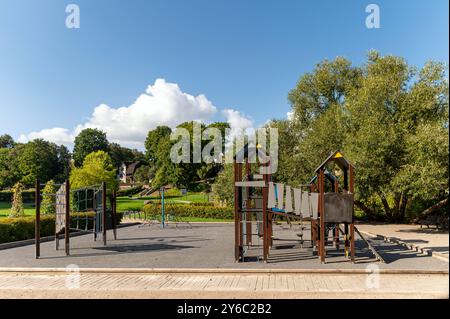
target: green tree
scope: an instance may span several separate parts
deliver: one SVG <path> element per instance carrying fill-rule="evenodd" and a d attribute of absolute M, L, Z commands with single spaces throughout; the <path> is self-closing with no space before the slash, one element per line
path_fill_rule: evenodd
<path fill-rule="evenodd" d="M 448 136 L 448 124 L 445 128 L 448 106 L 448 84 L 445 79 L 443 66 L 435 63 L 428 64 L 418 72 L 401 58 L 392 56 L 381 57 L 375 52 L 370 52 L 364 79 L 360 88 L 348 96 L 347 103 L 349 129 L 346 141 L 346 149 L 358 168 L 357 183 L 360 199 L 366 201 L 375 196 L 379 198 L 385 214 L 390 220 L 404 221 L 408 204 L 422 192 L 414 186 L 418 170 L 431 169 L 430 165 L 436 161 L 421 160 L 428 155 L 417 155 L 423 151 L 433 150 L 434 138 L 441 136 L 445 132 Z M 448 166 L 448 160 L 440 156 L 435 159 L 441 161 L 433 167 L 441 173 L 439 167 Z M 436 154 L 448 148 L 448 140 L 440 139 L 445 145 Z M 419 187 L 423 189 L 428 186 L 421 179 Z M 435 130 L 430 133 L 431 126 Z"/>
<path fill-rule="evenodd" d="M 59 173 L 57 145 L 40 139 L 36 139 L 25 144 L 18 146 L 13 149 L 13 153 L 17 162 L 21 177 L 21 182 L 27 186 L 33 186 L 37 178 L 44 182 L 49 180 Z"/>
<path fill-rule="evenodd" d="M 63 145 L 59 145 L 61 146 L 56 146 L 57 162 L 57 171 L 53 178 L 59 183 L 62 183 L 69 178 L 70 174 L 71 162 L 71 155 L 67 147 Z"/>
<path fill-rule="evenodd" d="M 108 149 L 108 154 L 110 155 L 114 165 L 118 169 L 122 163 L 133 162 L 139 161 L 142 162 L 146 162 L 145 155 L 141 152 L 135 149 L 131 149 L 126 147 L 122 147 L 122 146 L 116 143 L 110 143 Z"/>
<path fill-rule="evenodd" d="M 96 129 L 88 128 L 81 131 L 74 140 L 73 159 L 76 167 L 80 167 L 82 165 L 84 160 L 87 155 L 95 151 L 99 151 L 99 150 L 107 152 L 109 144 L 106 135 L 103 131 Z"/>
<path fill-rule="evenodd" d="M 18 182 L 19 183 L 16 183 L 12 189 L 13 194 L 12 203 L 12 208 L 11 206 L 9 217 L 12 218 L 23 217 L 24 215 L 24 209 L 23 204 L 22 193 L 24 188 L 22 183 Z"/>
<path fill-rule="evenodd" d="M 41 204 L 41 206 L 43 214 L 50 215 L 54 215 L 56 212 L 56 196 L 50 195 L 52 194 L 56 194 L 57 190 L 55 183 L 52 179 L 45 184 L 45 185 L 42 191 L 43 192 L 43 196 Z"/>
<path fill-rule="evenodd" d="M 160 143 L 164 140 L 170 139 L 170 135 L 172 131 L 170 127 L 164 126 L 158 126 L 156 129 L 149 131 L 145 142 L 146 154 L 148 161 L 156 163 L 158 160 L 157 155 L 159 147 L 160 147 Z"/>
<path fill-rule="evenodd" d="M 21 177 L 18 167 L 14 149 L 6 148 L 0 148 L 0 189 L 11 187 L 17 182 L 19 181 Z"/>
<path fill-rule="evenodd" d="M 234 187 L 233 183 L 234 179 L 234 173 L 233 164 L 225 164 L 222 171 L 218 174 L 212 187 L 212 193 L 217 196 L 219 200 L 226 203 L 226 205 L 230 207 L 234 205 Z"/>
<path fill-rule="evenodd" d="M 118 188 L 118 182 L 116 176 L 116 170 L 110 157 L 105 151 L 96 151 L 87 155 L 84 160 L 82 167 L 73 167 L 70 174 L 70 187 L 75 189 L 92 185 L 96 185 L 105 182 L 109 192 Z"/>
<path fill-rule="evenodd" d="M 4 134 L 0 136 L 0 148 L 13 148 L 15 144 L 14 140 L 13 139 L 10 135 L 6 134 Z"/>
<path fill-rule="evenodd" d="M 139 183 L 145 183 L 145 184 L 149 183 L 149 181 L 153 179 L 155 175 L 155 166 L 141 165 L 136 171 L 134 175 L 135 181 Z"/>
<path fill-rule="evenodd" d="M 292 119 L 287 124 L 282 121 L 274 121 L 270 124 L 279 128 L 279 170 L 274 178 L 287 182 L 302 183 L 310 179 L 314 170 L 331 151 L 339 149 L 356 165 L 356 204 L 368 214 L 380 213 L 390 220 L 403 221 L 407 215 L 408 208 L 425 207 L 441 201 L 448 196 L 448 85 L 443 64 L 430 62 L 420 69 L 409 66 L 403 58 L 392 56 L 382 56 L 373 50 L 368 56 L 368 62 L 361 66 L 352 66 L 350 62 L 342 58 L 319 63 L 312 73 L 305 74 L 289 94 L 289 99 L 292 105 Z"/>

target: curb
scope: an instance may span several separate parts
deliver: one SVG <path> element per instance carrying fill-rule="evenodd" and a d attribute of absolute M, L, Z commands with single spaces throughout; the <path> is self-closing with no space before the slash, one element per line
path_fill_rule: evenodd
<path fill-rule="evenodd" d="M 214 274 L 218 275 L 223 274 L 240 274 L 244 275 L 261 274 L 369 274 L 374 272 L 373 270 L 357 269 L 241 269 L 231 268 L 227 269 L 205 268 L 206 269 L 198 268 L 141 268 L 78 268 L 79 273 L 102 273 L 119 274 L 123 273 L 132 274 Z M 378 269 L 376 273 L 383 274 L 401 275 L 404 274 L 429 275 L 448 275 L 450 270 L 421 270 L 399 269 Z M 50 273 L 57 274 L 62 273 L 67 274 L 66 268 L 38 268 L 16 267 L 0 267 L 0 273 L 18 272 L 23 273 Z"/>
<path fill-rule="evenodd" d="M 35 238 L 30 239 L 0 244 L 0 251 L 3 250 L 20 247 L 35 244 Z M 76 231 L 78 232 L 74 232 L 70 233 L 70 237 L 75 237 L 83 235 L 88 235 L 93 233 L 90 231 Z M 53 234 L 52 236 L 41 237 L 40 239 L 41 243 L 46 242 L 52 241 L 56 238 Z M 117 226 L 117 229 L 120 228 L 136 225 L 140 223 L 135 222 L 133 223 L 130 222 L 130 223 Z M 66 235 L 62 234 L 61 233 L 60 238 L 60 239 L 64 239 Z M 109 229 L 107 230 L 111 230 L 113 229 Z"/>
<path fill-rule="evenodd" d="M 448 263 L 449 262 L 449 258 L 445 255 L 428 248 L 422 248 L 414 244 L 404 242 L 404 241 L 392 237 L 388 237 L 383 235 L 370 233 L 370 232 L 360 230 L 360 232 L 372 237 L 375 237 L 383 239 L 386 242 L 398 244 L 403 246 L 410 250 L 416 251 L 422 254 L 428 255 Z"/>

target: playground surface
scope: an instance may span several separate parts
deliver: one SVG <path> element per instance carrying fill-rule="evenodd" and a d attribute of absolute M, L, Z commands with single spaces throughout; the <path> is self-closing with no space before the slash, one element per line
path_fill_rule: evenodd
<path fill-rule="evenodd" d="M 190 228 L 185 222 L 178 225 L 172 224 L 162 230 L 159 224 L 150 226 L 134 225 L 117 229 L 118 240 L 113 240 L 112 232 L 108 231 L 108 245 L 103 247 L 101 238 L 94 243 L 92 234 L 71 237 L 71 256 L 66 256 L 63 250 L 56 251 L 54 241 L 41 243 L 41 259 L 34 259 L 34 245 L 30 245 L 0 250 L 0 267 L 55 268 L 63 268 L 70 264 L 74 264 L 81 268 L 140 268 L 145 269 L 162 268 L 171 269 L 175 268 L 188 269 L 198 268 L 205 269 L 352 269 L 365 269 L 370 265 L 375 265 L 381 269 L 405 270 L 443 270 L 448 272 L 449 266 L 448 262 L 409 249 L 401 245 L 380 240 L 375 240 L 371 242 L 381 256 L 385 259 L 386 263 L 380 263 L 357 235 L 356 240 L 356 263 L 352 264 L 344 256 L 342 250 L 337 252 L 333 246 L 328 246 L 326 263 L 322 264 L 307 245 L 310 231 L 304 230 L 305 247 L 301 247 L 298 241 L 297 231 L 290 230 L 286 224 L 274 225 L 274 237 L 282 239 L 274 242 L 267 264 L 256 257 L 261 255 L 261 248 L 250 249 L 248 261 L 243 263 L 235 263 L 233 247 L 234 239 L 234 225 L 230 223 L 192 223 Z M 257 238 L 253 244 L 258 244 Z"/>
<path fill-rule="evenodd" d="M 448 260 L 449 258 L 449 231 L 438 230 L 433 227 L 428 228 L 424 225 L 421 229 L 419 225 L 407 224 L 363 224 L 359 226 L 359 230 L 375 235 L 379 235 L 404 242 L 415 246 L 421 249 L 429 250 L 434 254 Z"/>

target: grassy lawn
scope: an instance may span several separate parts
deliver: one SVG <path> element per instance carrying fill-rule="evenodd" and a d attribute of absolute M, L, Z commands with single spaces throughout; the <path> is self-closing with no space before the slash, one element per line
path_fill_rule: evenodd
<path fill-rule="evenodd" d="M 139 198 L 121 197 L 117 197 L 117 211 L 137 211 L 141 210 L 144 205 L 144 201 L 149 200 L 154 201 L 158 201 L 161 199 L 158 197 L 145 197 Z M 183 196 L 175 195 L 167 195 L 165 198 L 165 203 L 199 202 L 207 202 L 208 200 L 207 196 L 203 194 L 199 193 L 194 193 Z M 0 218 L 4 218 L 8 216 L 10 212 L 11 204 L 10 202 L 0 202 Z M 229 221 L 229 220 L 218 219 L 208 218 L 202 218 L 190 217 L 181 219 L 184 221 L 198 222 Z M 35 213 L 34 205 L 30 203 L 24 205 L 25 215 L 29 216 L 33 216 Z"/>
<path fill-rule="evenodd" d="M 0 218 L 8 217 L 10 212 L 11 204 L 10 202 L 0 202 Z M 30 203 L 25 203 L 24 205 L 24 209 L 25 215 L 30 216 L 35 215 L 35 212 L 34 205 Z"/>
<path fill-rule="evenodd" d="M 149 200 L 158 202 L 160 201 L 160 197 L 148 197 L 132 198 L 123 196 L 125 197 L 117 197 L 117 211 L 133 211 L 142 209 L 144 205 L 144 201 Z M 193 202 L 207 202 L 208 200 L 207 196 L 203 194 L 189 194 L 185 196 L 165 196 L 165 203 L 172 203 Z"/>

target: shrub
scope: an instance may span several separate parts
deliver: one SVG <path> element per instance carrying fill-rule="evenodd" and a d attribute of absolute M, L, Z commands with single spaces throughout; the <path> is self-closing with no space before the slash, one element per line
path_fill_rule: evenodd
<path fill-rule="evenodd" d="M 134 195 L 139 193 L 144 189 L 143 186 L 144 185 L 136 185 L 138 186 L 129 187 L 131 188 L 124 189 L 117 191 L 116 195 L 119 196 L 127 196 Z"/>
<path fill-rule="evenodd" d="M 35 237 L 35 217 L 23 217 L 19 218 L 4 218 L 0 219 L 0 244 L 3 243 L 31 239 Z M 88 215 L 88 229 L 92 229 L 93 227 L 92 219 L 94 215 L 93 211 L 89 213 L 71 213 L 71 228 L 85 229 L 86 214 Z M 55 216 L 49 216 L 41 216 L 40 221 L 41 228 L 40 233 L 42 237 L 53 236 L 55 232 Z M 118 212 L 116 215 L 116 225 L 120 224 L 123 214 Z M 108 229 L 110 229 L 112 225 L 108 225 Z M 77 222 L 77 217 L 80 217 Z"/>
<path fill-rule="evenodd" d="M 167 214 L 173 214 L 179 217 L 193 217 L 204 218 L 227 219 L 233 219 L 234 215 L 233 209 L 226 207 L 215 207 L 211 205 L 199 205 L 200 203 L 194 205 L 190 204 L 165 204 L 165 210 Z M 146 217 L 151 218 L 152 216 L 157 217 L 161 214 L 161 205 L 152 203 L 144 206 L 143 211 Z"/>
<path fill-rule="evenodd" d="M 212 202 L 192 202 L 188 204 L 191 206 L 214 206 L 216 205 Z"/>
<path fill-rule="evenodd" d="M 48 181 L 43 189 L 43 197 L 41 205 L 42 213 L 48 215 L 52 215 L 56 213 L 56 196 L 49 194 L 56 194 L 57 190 L 56 186 L 53 180 L 49 180 L 51 181 Z"/>
<path fill-rule="evenodd" d="M 10 213 L 9 217 L 14 218 L 18 217 L 22 217 L 24 216 L 24 212 L 22 196 L 23 186 L 23 185 L 19 182 L 14 185 L 14 186 L 12 190 L 13 193 L 12 206 L 10 210 Z"/>

